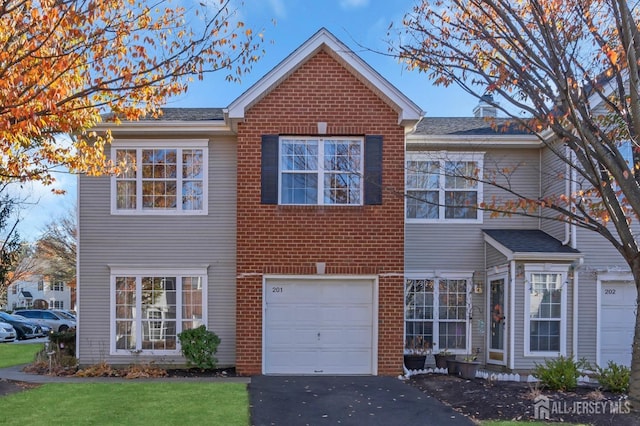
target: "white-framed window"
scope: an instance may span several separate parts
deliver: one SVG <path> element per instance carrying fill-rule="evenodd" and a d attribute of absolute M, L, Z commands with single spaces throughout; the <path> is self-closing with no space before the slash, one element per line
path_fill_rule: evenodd
<path fill-rule="evenodd" d="M 482 211 L 475 207 L 483 201 L 482 171 L 484 152 L 468 153 L 442 152 L 431 152 L 407 153 L 406 168 L 406 220 L 410 222 L 440 222 L 475 223 L 482 222 Z"/>
<path fill-rule="evenodd" d="M 461 275 L 449 275 L 445 277 L 430 277 L 426 275 L 413 275 L 405 277 L 405 342 L 408 346 L 415 341 L 420 341 L 425 343 L 436 352 L 447 350 L 453 353 L 465 354 L 469 352 L 470 344 L 470 294 L 472 273 Z"/>
<path fill-rule="evenodd" d="M 44 291 L 44 281 L 42 280 L 38 280 L 37 285 L 37 290 L 40 291 Z"/>
<path fill-rule="evenodd" d="M 206 268 L 161 268 L 145 269 L 111 268 L 111 321 L 112 329 L 111 354 L 145 353 L 154 354 L 179 353 L 179 347 L 177 335 L 184 330 L 198 327 L 206 322 Z"/>
<path fill-rule="evenodd" d="M 49 308 L 54 309 L 64 309 L 64 301 L 58 300 L 50 300 L 49 303 Z"/>
<path fill-rule="evenodd" d="M 115 140 L 112 144 L 111 158 L 120 171 L 112 178 L 111 195 L 111 210 L 113 214 L 207 214 L 207 181 L 208 149 L 206 140 L 182 140 L 178 141 L 156 140 Z"/>
<path fill-rule="evenodd" d="M 551 356 L 566 355 L 566 345 L 567 287 L 568 265 L 530 264 L 525 264 L 525 297 L 524 346 L 525 356 L 541 356 L 546 357 Z"/>
<path fill-rule="evenodd" d="M 363 139 L 348 137 L 329 137 L 325 138 L 311 137 L 281 137 L 279 148 L 280 165 L 279 176 L 279 203 L 297 205 L 363 205 Z"/>
<path fill-rule="evenodd" d="M 60 280 L 55 280 L 52 285 L 52 290 L 55 291 L 64 291 L 64 282 Z"/>

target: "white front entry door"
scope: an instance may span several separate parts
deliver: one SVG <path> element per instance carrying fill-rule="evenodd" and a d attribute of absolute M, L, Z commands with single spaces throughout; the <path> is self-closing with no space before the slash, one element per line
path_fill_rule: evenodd
<path fill-rule="evenodd" d="M 320 279 L 302 278 L 296 279 L 266 278 L 264 291 L 263 368 L 264 374 L 376 374 L 376 341 L 377 325 L 375 303 L 376 290 L 374 279 Z"/>
<path fill-rule="evenodd" d="M 604 368 L 609 360 L 630 367 L 637 301 L 637 292 L 633 281 L 602 281 L 600 292 L 600 343 L 599 364 Z"/>

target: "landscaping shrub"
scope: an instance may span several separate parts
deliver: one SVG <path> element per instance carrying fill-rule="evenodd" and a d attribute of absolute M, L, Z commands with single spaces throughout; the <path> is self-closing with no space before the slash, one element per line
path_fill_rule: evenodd
<path fill-rule="evenodd" d="M 60 351 L 62 354 L 74 357 L 76 356 L 76 333 L 74 329 L 70 331 L 58 332 L 54 332 L 50 334 L 49 339 L 50 343 L 60 349 Z"/>
<path fill-rule="evenodd" d="M 610 360 L 606 368 L 597 367 L 596 378 L 604 390 L 605 390 L 617 393 L 626 393 L 629 388 L 630 369 L 625 366 L 617 364 Z"/>
<path fill-rule="evenodd" d="M 180 341 L 182 354 L 186 357 L 190 364 L 194 365 L 202 369 L 215 369 L 217 361 L 214 355 L 220 342 L 220 338 L 215 333 L 208 331 L 204 325 L 200 327 L 186 330 L 177 335 Z"/>
<path fill-rule="evenodd" d="M 580 375 L 580 369 L 586 367 L 587 363 L 583 360 L 577 361 L 570 357 L 559 356 L 558 358 L 550 359 L 545 360 L 544 364 L 540 364 L 536 363 L 534 369 L 533 376 L 538 379 L 543 387 L 553 390 L 567 391 L 576 390 L 578 379 Z"/>

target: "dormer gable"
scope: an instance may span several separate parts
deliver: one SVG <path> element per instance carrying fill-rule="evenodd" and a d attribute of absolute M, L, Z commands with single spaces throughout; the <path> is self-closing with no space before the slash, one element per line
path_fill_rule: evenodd
<path fill-rule="evenodd" d="M 420 108 L 338 39 L 326 29 L 322 28 L 239 97 L 231 103 L 225 111 L 225 118 L 231 123 L 232 129 L 236 127 L 238 122 L 243 121 L 248 110 L 272 91 L 306 62 L 320 51 L 324 51 L 353 74 L 360 81 L 370 89 L 395 111 L 398 113 L 398 124 L 407 127 L 413 127 L 420 119 L 423 113 Z"/>

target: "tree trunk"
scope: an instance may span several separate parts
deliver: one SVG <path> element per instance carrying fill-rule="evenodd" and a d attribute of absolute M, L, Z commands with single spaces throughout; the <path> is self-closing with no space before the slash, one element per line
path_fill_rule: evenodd
<path fill-rule="evenodd" d="M 636 316 L 632 349 L 632 356 L 630 380 L 629 393 L 628 397 L 632 405 L 632 410 L 636 413 L 640 413 L 640 311 L 638 301 L 640 297 L 636 298 Z M 638 295 L 640 296 L 640 256 L 636 256 L 630 263 Z"/>

